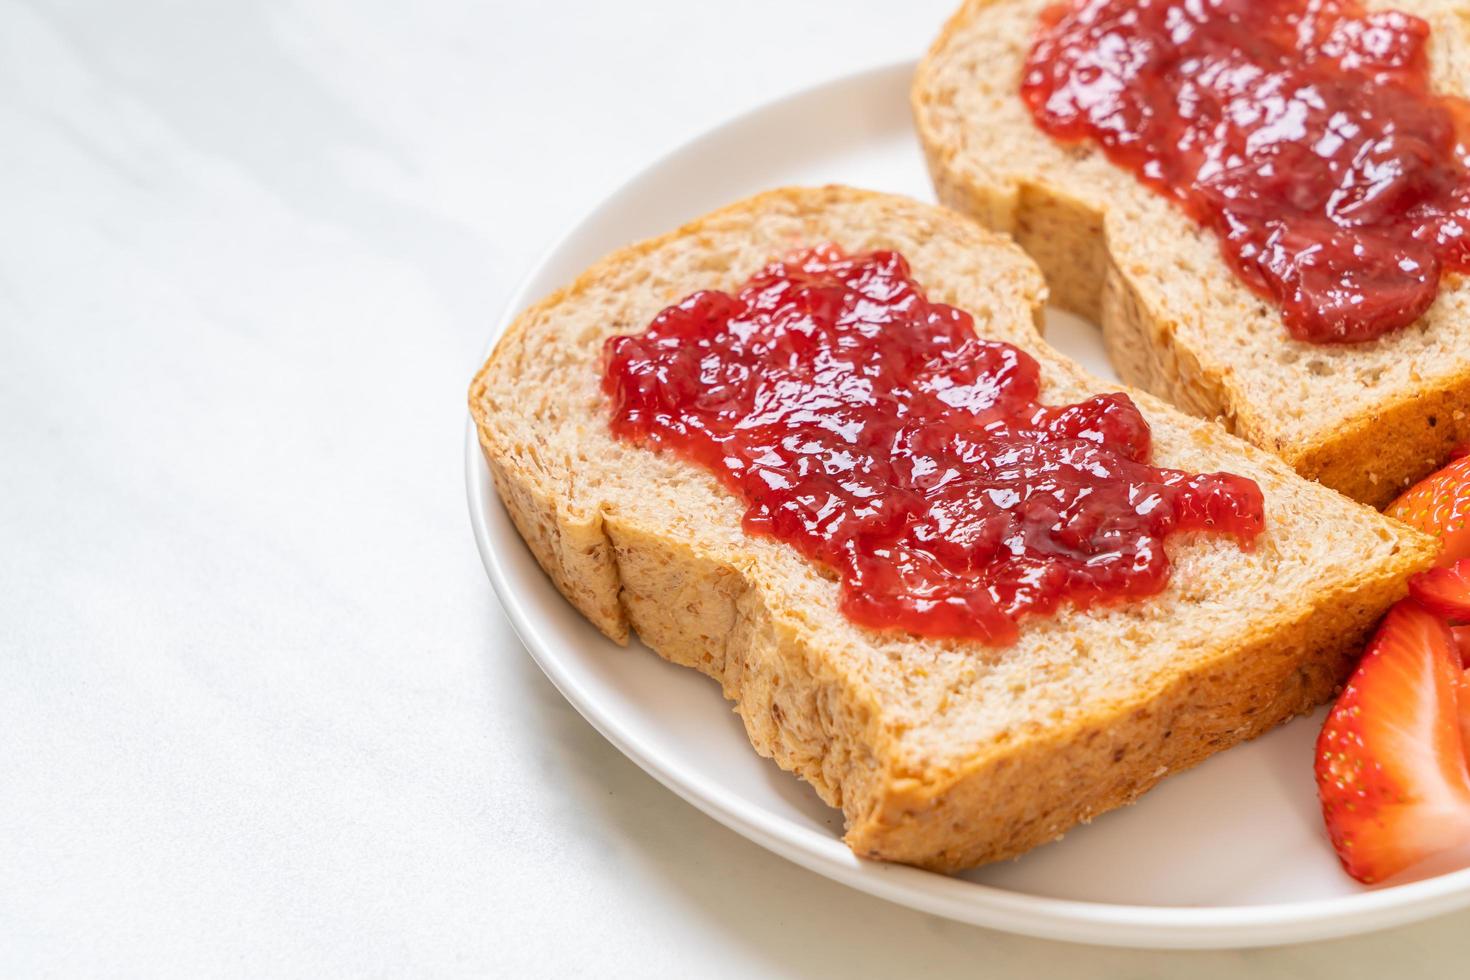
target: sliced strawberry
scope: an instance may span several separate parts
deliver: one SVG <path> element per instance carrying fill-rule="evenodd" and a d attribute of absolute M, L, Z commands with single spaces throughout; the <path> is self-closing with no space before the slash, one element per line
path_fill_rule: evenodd
<path fill-rule="evenodd" d="M 1454 623 L 1470 622 L 1470 559 L 1462 559 L 1446 567 L 1438 567 L 1417 575 L 1409 583 L 1410 595 L 1429 611 Z"/>
<path fill-rule="evenodd" d="M 1328 833 L 1347 873 L 1366 883 L 1380 881 L 1432 855 L 1470 842 L 1470 770 L 1462 737 L 1457 691 L 1465 682 L 1454 641 L 1445 623 L 1409 599 L 1392 608 L 1328 717 L 1317 743 L 1316 775 Z"/>
<path fill-rule="evenodd" d="M 1388 515 L 1441 538 L 1443 545 L 1439 563 L 1446 565 L 1470 556 L 1470 471 L 1470 455 L 1460 455 L 1446 466 L 1408 489 L 1385 510 Z"/>

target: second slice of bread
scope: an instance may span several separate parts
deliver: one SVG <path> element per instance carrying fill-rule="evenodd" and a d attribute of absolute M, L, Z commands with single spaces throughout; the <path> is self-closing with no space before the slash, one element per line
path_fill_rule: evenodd
<path fill-rule="evenodd" d="M 1053 0 L 969 0 L 947 25 L 918 69 L 911 94 L 917 125 L 940 201 L 1016 238 L 1042 267 L 1057 304 L 1101 322 L 1111 358 L 1120 376 L 1281 456 L 1302 473 L 1361 501 L 1381 505 L 1442 462 L 1451 447 L 1470 438 L 1470 289 L 1459 275 L 1446 276 L 1437 300 L 1421 321 L 1366 344 L 1318 345 L 1289 339 L 1276 308 L 1243 285 L 1224 262 L 1216 237 L 1089 144 L 1062 145 L 1036 127 L 1019 93 L 1023 65 L 1037 30 L 1039 15 Z M 1438 91 L 1470 95 L 1470 22 L 1459 5 L 1441 0 L 1369 0 L 1368 8 L 1390 7 L 1426 18 L 1432 25 L 1431 67 Z"/>
<path fill-rule="evenodd" d="M 699 289 L 733 289 L 768 262 L 800 247 L 832 241 L 850 252 L 897 248 L 931 298 L 968 310 L 984 335 L 1013 343 L 1040 360 L 1045 403 L 1073 402 L 1119 386 L 1102 383 L 1046 346 L 1036 328 L 1046 292 L 1037 268 L 1010 242 L 949 211 L 896 197 L 834 187 L 775 191 L 718 211 L 673 233 L 617 251 L 514 321 L 471 386 L 470 405 L 496 487 L 519 530 L 557 587 L 605 634 L 622 643 L 633 629 L 659 655 L 710 675 L 733 702 L 755 749 L 806 780 L 846 818 L 846 841 L 861 855 L 951 870 L 1018 854 L 1105 810 L 1127 803 L 1164 777 L 1318 704 L 1334 690 L 1378 615 L 1404 592 L 1405 578 L 1435 557 L 1431 539 L 1298 476 L 1279 460 L 1144 393 L 1131 392 L 1153 428 L 1156 464 L 1199 472 L 1226 470 L 1257 480 L 1266 497 L 1266 530 L 1250 552 L 1223 536 L 1175 536 L 1167 542 L 1175 572 L 1163 593 L 1127 604 L 1022 621 L 1020 640 L 1003 649 L 858 627 L 839 614 L 837 583 L 789 546 L 741 531 L 742 503 L 697 465 L 613 439 L 600 379 L 602 346 L 608 336 L 642 331 L 662 308 Z"/>

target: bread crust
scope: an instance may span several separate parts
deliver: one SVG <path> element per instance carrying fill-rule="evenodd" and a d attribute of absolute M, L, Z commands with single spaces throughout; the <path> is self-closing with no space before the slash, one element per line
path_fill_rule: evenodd
<path fill-rule="evenodd" d="M 1386 578 L 1354 592 L 1337 595 L 1291 622 L 1274 625 L 1205 669 L 1180 674 L 1163 686 L 1072 726 L 1055 728 L 1032 738 L 1009 754 L 992 754 L 951 781 L 937 785 L 920 780 L 893 783 L 872 816 L 849 829 L 846 841 L 861 855 L 951 871 L 1019 855 L 1034 847 L 1061 838 L 1070 827 L 1132 802 L 1167 776 L 1194 767 L 1215 753 L 1251 739 L 1300 714 L 1307 713 L 1330 698 L 1351 667 L 1383 610 L 1402 595 L 1398 583 Z M 1055 788 L 1083 786 L 1088 792 L 1072 793 Z"/>
<path fill-rule="evenodd" d="M 611 441 L 605 405 L 583 375 L 562 375 L 577 393 L 542 402 L 526 372 L 562 352 L 576 372 L 595 372 L 597 360 L 587 349 L 609 333 L 641 329 L 656 308 L 702 286 L 738 281 L 754 270 L 695 263 L 701 282 L 663 268 L 672 249 L 706 249 L 776 215 L 797 234 L 841 238 L 833 229 L 903 222 L 911 243 L 949 236 L 934 252 L 978 256 L 999 285 L 982 294 L 975 282 L 961 283 L 991 333 L 1021 345 L 1043 362 L 1045 398 L 1109 389 L 1045 346 L 1034 327 L 1046 295 L 1039 275 L 1013 245 L 950 212 L 884 195 L 833 187 L 774 191 L 733 205 L 671 233 L 618 251 L 516 319 L 470 387 L 470 408 L 500 497 L 542 567 L 568 599 L 609 637 L 625 643 L 630 629 L 665 659 L 700 670 L 720 683 L 758 752 L 799 775 L 846 818 L 846 841 L 858 855 L 950 871 L 1016 855 L 1142 793 L 1163 777 L 1311 708 L 1331 694 L 1380 612 L 1404 594 L 1406 577 L 1433 562 L 1433 540 L 1297 478 L 1280 463 L 1203 422 L 1187 419 L 1147 394 L 1132 391 L 1174 466 L 1213 460 L 1248 469 L 1268 493 L 1268 532 L 1253 559 L 1228 544 L 1171 545 L 1180 577 L 1159 597 L 1118 609 L 1024 623 L 1022 641 L 1006 650 L 864 630 L 836 616 L 836 587 L 789 548 L 740 535 L 740 504 L 697 467 Z M 994 732 L 987 714 L 1014 710 L 972 675 L 1006 670 L 1016 703 L 1080 677 L 1092 683 L 1085 704 L 1057 703 Z M 1206 583 L 1220 573 L 1241 589 L 1271 588 L 1276 573 L 1311 577 L 1312 593 L 1233 605 L 1240 626 L 1205 619 L 1222 601 Z M 1299 523 L 1317 511 L 1330 511 L 1348 547 L 1366 548 L 1348 569 L 1292 557 L 1313 544 Z M 1111 676 L 1099 664 L 1134 643 L 1168 651 L 1136 675 Z M 581 484 L 576 460 L 615 453 L 606 485 Z M 677 507 L 666 514 L 643 504 L 671 479 L 679 481 Z M 629 310 L 597 305 L 628 295 L 630 282 L 651 293 Z M 630 466 L 648 467 L 625 491 L 612 484 Z M 939 299 L 950 285 L 932 281 L 919 280 Z M 761 225 L 762 241 L 788 241 Z M 869 248 L 871 236 L 838 244 Z M 553 443 L 575 429 L 566 449 Z"/>
<path fill-rule="evenodd" d="M 1218 256 L 1189 272 L 1207 278 L 1210 292 L 1231 294 L 1225 308 L 1253 310 L 1252 317 L 1205 324 L 1205 331 L 1182 329 L 1195 318 L 1218 316 L 1171 296 L 1167 284 L 1175 251 L 1165 247 L 1143 262 L 1136 248 L 1121 256 L 1118 244 L 1154 235 L 1179 243 L 1210 235 L 1182 218 L 1165 229 L 1125 213 L 1150 192 L 1121 169 L 1110 183 L 1095 179 L 1100 153 L 1087 147 L 1064 147 L 1019 116 L 1019 65 L 1034 29 L 1036 13 L 1051 0 L 969 0 L 948 21 L 917 70 L 911 94 L 916 126 L 938 199 L 991 228 L 1011 234 L 1042 268 L 1055 304 L 1101 323 L 1109 356 L 1121 378 L 1280 456 L 1301 474 L 1378 508 L 1442 463 L 1454 447 L 1470 439 L 1470 349 L 1463 276 L 1447 275 L 1441 293 L 1453 295 L 1406 332 L 1441 332 L 1443 344 L 1405 346 L 1402 358 L 1417 362 L 1391 384 L 1376 383 L 1397 342 L 1393 336 L 1360 347 L 1374 353 L 1356 359 L 1343 348 L 1327 352 L 1288 338 L 1277 314 L 1254 297 Z M 1462 93 L 1468 83 L 1459 53 L 1470 36 L 1470 21 L 1437 0 L 1370 0 L 1368 6 L 1390 6 L 1429 18 L 1435 29 L 1436 85 Z M 1002 58 L 987 49 L 983 71 L 996 75 L 983 110 L 963 121 L 976 135 L 964 139 L 954 121 L 968 47 L 977 33 L 989 37 L 997 31 L 1009 32 Z M 1273 336 L 1284 360 L 1269 363 L 1284 381 L 1265 394 L 1246 380 Z M 1372 384 L 1372 397 L 1341 405 L 1323 390 L 1333 382 L 1349 391 Z M 1227 337 L 1244 329 L 1268 339 L 1244 352 L 1232 349 Z M 1315 419 L 1285 423 L 1305 403 Z M 992 159 L 987 146 L 1006 144 Z M 1013 153 L 1018 144 L 1035 152 Z"/>

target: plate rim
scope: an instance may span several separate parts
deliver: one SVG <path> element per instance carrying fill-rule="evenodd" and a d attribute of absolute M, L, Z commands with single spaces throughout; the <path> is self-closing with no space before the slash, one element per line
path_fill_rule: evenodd
<path fill-rule="evenodd" d="M 839 840 L 790 823 L 749 804 L 704 776 L 667 762 L 608 715 L 565 666 L 521 598 L 492 541 L 487 512 L 502 505 L 492 487 L 473 419 L 465 415 L 465 480 L 470 523 L 482 564 L 517 636 L 554 687 L 606 740 L 669 790 L 718 822 L 795 864 L 875 897 L 957 921 L 1045 939 L 1134 948 L 1223 948 L 1280 945 L 1340 937 L 1359 931 L 1386 929 L 1470 905 L 1470 868 L 1348 895 L 1258 905 L 1180 906 L 1120 904 L 1032 895 L 913 868 L 859 859 Z M 531 288 L 544 269 L 583 235 L 616 201 L 705 140 L 796 101 L 831 96 L 889 73 L 910 77 L 918 60 L 898 59 L 840 75 L 735 112 L 660 153 L 614 187 L 543 250 L 511 292 L 482 352 L 482 364 L 518 313 L 538 299 Z"/>

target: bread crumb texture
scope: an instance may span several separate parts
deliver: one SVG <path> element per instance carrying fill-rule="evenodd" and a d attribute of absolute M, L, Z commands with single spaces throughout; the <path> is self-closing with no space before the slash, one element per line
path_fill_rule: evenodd
<path fill-rule="evenodd" d="M 1056 304 L 1101 322 L 1110 355 L 1122 379 L 1199 416 L 1216 419 L 1241 437 L 1284 458 L 1300 473 L 1378 507 L 1443 462 L 1451 447 L 1470 438 L 1470 285 L 1458 273 L 1445 276 L 1437 301 L 1419 322 L 1362 345 L 1316 345 L 1290 339 L 1275 308 L 1240 282 L 1223 260 L 1216 237 L 1090 145 L 1061 145 L 1036 127 L 1019 93 L 1022 68 L 1047 0 L 970 0 L 949 22 L 918 69 L 911 94 L 916 123 L 938 196 L 944 203 L 1016 239 L 1041 266 Z M 1431 23 L 1432 82 L 1438 91 L 1470 96 L 1470 19 L 1462 5 L 1444 0 L 1368 0 L 1369 9 L 1399 9 Z"/>
<path fill-rule="evenodd" d="M 846 841 L 860 855 L 949 871 L 1016 855 L 1142 793 L 1157 781 L 1324 701 L 1338 684 L 1378 615 L 1405 592 L 1405 578 L 1434 559 L 1433 541 L 1294 473 L 1280 460 L 1143 392 L 1130 391 L 1154 429 L 1156 464 L 1196 471 L 1228 470 L 1257 480 L 1266 496 L 1267 528 L 1252 551 L 1217 536 L 1174 536 L 1168 543 L 1175 570 L 1166 591 L 1139 602 L 1024 621 L 1018 643 L 1001 649 L 856 627 L 839 613 L 837 583 L 786 545 L 742 533 L 742 505 L 707 473 L 687 462 L 614 440 L 600 380 L 602 342 L 610 335 L 643 330 L 658 311 L 699 288 L 733 289 L 767 262 L 799 247 L 832 241 L 850 252 L 898 248 L 931 297 L 971 311 L 982 334 L 1015 344 L 1039 359 L 1048 404 L 1076 401 L 1117 387 L 1093 378 L 1045 345 L 1036 326 L 1047 290 L 1035 265 L 1007 239 L 943 209 L 871 192 L 831 187 L 768 192 L 605 258 L 569 286 L 525 311 L 506 331 L 469 391 L 471 408 L 496 487 L 511 517 L 555 585 L 604 633 L 622 643 L 632 629 L 661 656 L 718 680 L 758 751 L 803 778 L 846 817 Z"/>

